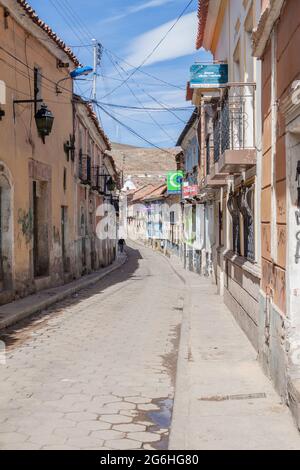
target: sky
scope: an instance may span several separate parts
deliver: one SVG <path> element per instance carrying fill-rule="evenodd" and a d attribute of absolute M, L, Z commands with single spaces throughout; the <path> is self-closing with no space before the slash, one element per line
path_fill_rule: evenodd
<path fill-rule="evenodd" d="M 176 25 L 146 62 L 144 61 L 165 35 L 188 4 L 188 0 L 30 0 L 30 3 L 42 19 L 48 23 L 74 51 L 84 65 L 93 65 L 92 42 L 93 37 L 102 44 L 103 49 L 97 84 L 97 99 L 105 111 L 98 108 L 101 124 L 111 141 L 148 148 L 152 144 L 159 147 L 173 147 L 192 112 L 191 103 L 185 100 L 186 83 L 189 79 L 189 68 L 196 61 L 207 61 L 211 57 L 204 51 L 195 51 L 195 45 L 197 30 L 197 0 L 194 0 Z M 134 107 L 164 108 L 177 107 L 188 109 L 177 111 L 157 111 L 116 108 L 111 104 Z M 76 91 L 87 98 L 91 98 L 91 81 L 79 81 L 76 86 Z M 130 77 L 127 82 L 119 86 L 126 77 Z M 139 71 L 134 71 L 143 64 Z M 167 83 L 162 83 L 157 78 Z"/>

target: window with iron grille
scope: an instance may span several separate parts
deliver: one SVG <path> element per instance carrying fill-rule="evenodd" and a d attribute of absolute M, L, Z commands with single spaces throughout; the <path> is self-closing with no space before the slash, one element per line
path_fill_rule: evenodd
<path fill-rule="evenodd" d="M 237 195 L 232 192 L 234 191 L 231 191 L 229 195 L 227 206 L 229 211 L 232 218 L 232 232 L 233 250 L 235 254 L 240 255 L 241 255 L 241 251 L 240 228 L 240 213 L 238 203 Z"/>
<path fill-rule="evenodd" d="M 243 218 L 243 231 L 244 253 L 243 252 L 244 257 L 251 261 L 255 261 L 255 228 L 254 205 L 254 196 L 255 192 L 254 185 L 250 187 L 242 186 L 239 195 L 238 200 L 239 208 Z"/>
<path fill-rule="evenodd" d="M 210 173 L 210 135 L 208 135 L 206 139 L 206 174 L 209 175 Z"/>
<path fill-rule="evenodd" d="M 219 161 L 220 155 L 220 134 L 221 128 L 219 116 L 219 113 L 217 113 L 213 124 L 214 133 L 213 137 L 214 141 L 214 161 L 215 163 Z"/>

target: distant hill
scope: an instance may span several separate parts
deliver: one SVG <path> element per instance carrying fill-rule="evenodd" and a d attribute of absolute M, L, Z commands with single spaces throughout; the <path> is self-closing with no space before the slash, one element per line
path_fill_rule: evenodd
<path fill-rule="evenodd" d="M 176 170 L 176 156 L 181 151 L 181 147 L 170 148 L 162 150 L 154 148 L 150 148 L 136 147 L 124 144 L 112 143 L 112 150 L 108 152 L 113 158 L 117 168 L 123 175 L 123 181 L 125 182 L 129 177 L 135 183 L 136 187 L 140 187 L 146 184 L 158 184 L 164 182 L 168 171 Z"/>

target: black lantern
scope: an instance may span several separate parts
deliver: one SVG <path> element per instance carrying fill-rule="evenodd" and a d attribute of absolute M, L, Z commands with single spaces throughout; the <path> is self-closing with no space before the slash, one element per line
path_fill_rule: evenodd
<path fill-rule="evenodd" d="M 50 110 L 49 110 L 45 104 L 42 104 L 40 109 L 36 112 L 35 119 L 39 135 L 42 137 L 44 144 L 45 142 L 45 137 L 49 135 L 51 133 L 53 125 L 54 117 Z"/>
<path fill-rule="evenodd" d="M 113 181 L 112 177 L 110 177 L 107 182 L 107 187 L 108 191 L 114 191 L 115 187 L 116 187 L 114 180 Z"/>

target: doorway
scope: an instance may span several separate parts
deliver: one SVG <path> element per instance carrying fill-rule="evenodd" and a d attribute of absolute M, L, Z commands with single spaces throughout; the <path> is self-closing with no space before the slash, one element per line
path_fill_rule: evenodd
<path fill-rule="evenodd" d="M 65 273 L 69 272 L 70 268 L 70 265 L 68 255 L 67 241 L 68 239 L 68 210 L 67 206 L 61 206 L 61 226 L 62 248 L 62 253 L 63 269 Z"/>
<path fill-rule="evenodd" d="M 12 254 L 13 232 L 12 210 L 11 191 L 11 187 L 8 180 L 4 174 L 0 174 L 0 179 L 0 290 L 12 289 Z"/>
<path fill-rule="evenodd" d="M 44 181 L 33 181 L 33 254 L 34 276 L 35 277 L 49 276 L 49 232 L 48 201 L 48 183 Z"/>

